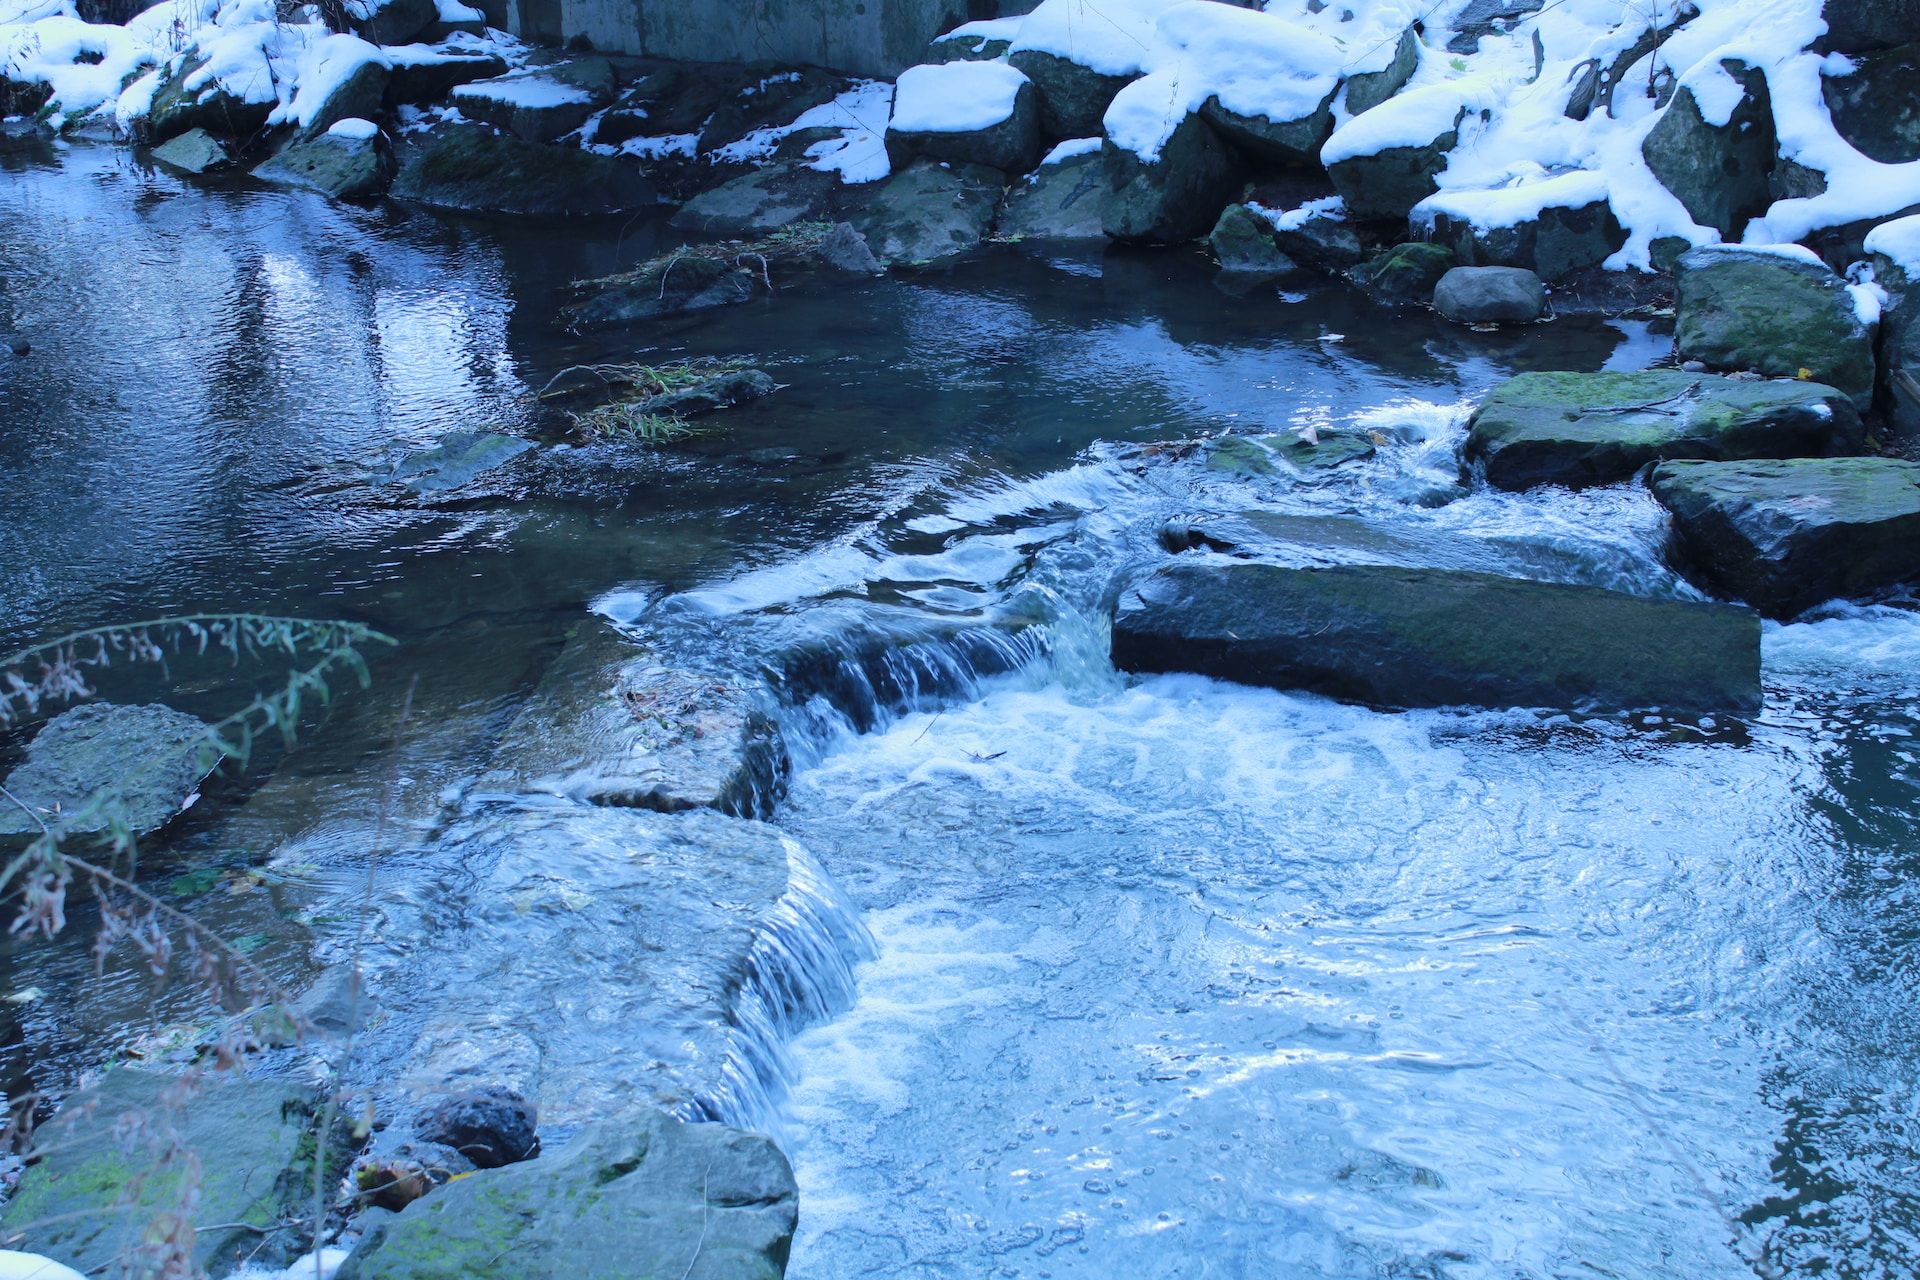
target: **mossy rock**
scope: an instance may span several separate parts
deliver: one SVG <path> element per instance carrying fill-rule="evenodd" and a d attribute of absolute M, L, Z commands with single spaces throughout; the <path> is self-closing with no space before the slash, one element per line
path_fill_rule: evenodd
<path fill-rule="evenodd" d="M 1228 436 L 1214 443 L 1209 449 L 1207 469 L 1254 477 L 1285 474 L 1289 468 L 1298 471 L 1324 471 L 1350 462 L 1371 459 L 1377 452 L 1372 442 L 1362 436 L 1343 434 L 1326 434 L 1314 441 L 1292 436 Z"/>
<path fill-rule="evenodd" d="M 1457 263 L 1455 253 L 1444 245 L 1425 243 L 1404 243 L 1390 248 L 1357 268 L 1354 274 L 1355 282 L 1379 301 L 1397 305 L 1423 305 L 1429 303 L 1439 282 Z"/>
<path fill-rule="evenodd" d="M 1805 377 L 1840 389 L 1863 410 L 1871 404 L 1876 374 L 1872 329 L 1862 321 L 1846 282 L 1819 262 L 1733 246 L 1712 246 L 1688 252 L 1676 266 L 1676 347 L 1682 359 L 1697 360 L 1718 371 L 1752 371 L 1776 377 Z"/>

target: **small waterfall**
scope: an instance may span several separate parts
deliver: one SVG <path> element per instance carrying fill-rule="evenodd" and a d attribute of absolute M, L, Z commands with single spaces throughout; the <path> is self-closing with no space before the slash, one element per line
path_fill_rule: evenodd
<path fill-rule="evenodd" d="M 875 955 L 874 942 L 854 905 L 808 850 L 790 838 L 784 840 L 789 866 L 789 887 L 763 921 L 750 955 L 733 1010 L 736 1038 L 714 1093 L 683 1105 L 675 1114 L 685 1121 L 718 1121 L 738 1128 L 776 1133 L 780 1125 L 780 1101 L 793 1077 L 787 1043 L 799 1032 L 848 1008 L 855 997 L 854 965 Z"/>

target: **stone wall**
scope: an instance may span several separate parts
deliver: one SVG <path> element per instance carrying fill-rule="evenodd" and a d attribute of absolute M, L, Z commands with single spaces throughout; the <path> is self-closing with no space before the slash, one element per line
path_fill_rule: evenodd
<path fill-rule="evenodd" d="M 697 61 L 813 65 L 852 74 L 890 77 L 922 59 L 929 40 L 963 22 L 1032 8 L 999 0 L 493 0 L 484 7 L 516 34 L 537 43 L 562 44 L 582 38 L 598 50 Z"/>

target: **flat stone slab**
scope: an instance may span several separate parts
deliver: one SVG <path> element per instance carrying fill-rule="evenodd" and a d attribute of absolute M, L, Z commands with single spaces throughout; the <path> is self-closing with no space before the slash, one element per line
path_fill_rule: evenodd
<path fill-rule="evenodd" d="M 752 688 L 743 682 L 664 663 L 596 617 L 583 622 L 532 698 L 511 723 L 493 757 L 494 777 L 509 776 L 525 789 L 600 804 L 673 812 L 702 807 L 755 816 L 769 808 L 787 769 L 785 753 Z"/>
<path fill-rule="evenodd" d="M 435 447 L 410 454 L 396 465 L 390 479 L 422 495 L 439 494 L 462 487 L 487 472 L 503 465 L 536 448 L 530 440 L 501 433 L 462 429 L 451 433 Z"/>
<path fill-rule="evenodd" d="M 117 815 L 138 836 L 158 830 L 179 814 L 218 761 L 209 755 L 208 725 L 194 717 L 159 704 L 132 706 L 97 703 L 73 708 L 53 718 L 27 746 L 25 761 L 8 778 L 5 787 L 50 826 L 79 834 L 98 834 L 110 827 L 108 811 L 91 809 L 90 802 L 102 788 L 112 788 Z M 0 837 L 29 837 L 39 834 L 40 824 L 13 804 L 0 804 Z"/>
<path fill-rule="evenodd" d="M 525 1280 L 529 1277 L 579 1278 L 660 1277 L 664 1280 L 777 1280 L 784 1274 L 797 1218 L 797 1191 L 789 1164 L 771 1139 L 712 1124 L 683 1124 L 658 1115 L 644 1116 L 590 1127 L 563 1150 L 538 1160 L 462 1177 L 376 1227 L 338 1273 L 338 1280 Z"/>
<path fill-rule="evenodd" d="M 1484 465 L 1489 483 L 1515 490 L 1545 483 L 1574 487 L 1623 481 L 1648 464 L 1669 459 L 1728 459 L 1834 455 L 1857 451 L 1864 434 L 1851 398 L 1834 388 L 1812 382 L 1744 380 L 1674 371 L 1629 373 L 1527 373 L 1498 386 L 1469 422 L 1465 451 L 1468 461 Z"/>
<path fill-rule="evenodd" d="M 1673 515 L 1677 557 L 1704 584 L 1777 618 L 1788 618 L 1829 599 L 1865 597 L 1902 586 L 1920 585 L 1920 463 L 1878 458 L 1844 458 L 1730 462 L 1670 462 L 1657 467 L 1650 478 L 1654 495 Z"/>
<path fill-rule="evenodd" d="M 130 1117 L 162 1131 L 172 1126 L 200 1164 L 194 1256 L 215 1278 L 235 1271 L 249 1259 L 276 1267 L 302 1251 L 300 1230 L 273 1229 L 312 1212 L 317 1127 L 324 1101 L 311 1090 L 285 1082 L 206 1075 L 189 1087 L 175 1077 L 123 1068 L 109 1073 L 98 1088 L 74 1096 L 36 1135 L 43 1158 L 30 1168 L 0 1221 L 10 1238 L 24 1232 L 23 1246 L 88 1274 L 116 1273 L 124 1251 L 138 1245 L 159 1215 L 178 1210 L 173 1181 L 161 1173 L 132 1190 L 133 1179 L 152 1174 L 160 1152 L 115 1130 Z M 327 1143 L 330 1186 L 350 1160 L 350 1152 L 336 1140 Z"/>
<path fill-rule="evenodd" d="M 1759 618 L 1745 609 L 1641 598 L 1590 587 L 1552 584 L 1475 572 L 1378 566 L 1294 569 L 1262 564 L 1172 564 L 1135 583 L 1122 597 L 1113 623 L 1114 665 L 1133 673 L 1190 672 L 1248 684 L 1310 692 L 1386 708 L 1465 706 L 1605 712 L 1660 709 L 1683 713 L 1753 713 L 1760 706 Z"/>

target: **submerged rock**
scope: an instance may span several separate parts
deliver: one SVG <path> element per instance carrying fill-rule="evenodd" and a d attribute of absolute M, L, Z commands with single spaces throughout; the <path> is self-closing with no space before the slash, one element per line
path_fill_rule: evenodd
<path fill-rule="evenodd" d="M 1373 457 L 1377 451 L 1374 444 L 1365 437 L 1347 434 L 1324 434 L 1312 440 L 1292 435 L 1223 437 L 1209 447 L 1206 465 L 1209 470 L 1224 471 L 1252 477 L 1286 474 L 1289 469 L 1296 471 L 1320 471 Z"/>
<path fill-rule="evenodd" d="M 789 1164 L 771 1139 L 711 1124 L 688 1125 L 657 1115 L 639 1115 L 593 1126 L 560 1151 L 534 1162 L 474 1174 L 453 1182 L 375 1229 L 338 1272 L 338 1280 L 524 1280 L 531 1278 L 664 1277 L 673 1280 L 777 1280 L 784 1274 L 797 1219 L 797 1191 Z"/>
<path fill-rule="evenodd" d="M 217 762 L 206 724 L 194 717 L 159 704 L 132 706 L 96 703 L 73 708 L 53 717 L 27 746 L 25 760 L 7 779 L 5 788 L 38 815 L 38 821 L 12 804 L 0 804 L 0 839 L 38 836 L 41 822 L 72 834 L 102 834 L 115 818 L 138 836 L 163 828 L 196 796 L 198 788 Z"/>
<path fill-rule="evenodd" d="M 196 128 L 181 134 L 153 148 L 151 154 L 154 159 L 172 168 L 194 175 L 198 175 L 232 166 L 233 155 L 225 143 L 204 129 Z"/>
<path fill-rule="evenodd" d="M 453 1150 L 476 1168 L 491 1169 L 531 1159 L 540 1153 L 536 1109 L 527 1099 L 511 1089 L 498 1086 L 482 1086 L 441 1097 L 426 1107 L 414 1122 L 415 1133 L 421 1141 Z"/>
<path fill-rule="evenodd" d="M 505 771 L 529 789 L 596 803 L 674 811 L 705 807 L 747 815 L 767 810 L 788 768 L 785 753 L 755 689 L 739 681 L 667 665 L 595 617 L 583 622 L 528 704 L 513 720 L 494 755 L 494 768 Z"/>
<path fill-rule="evenodd" d="M 331 131 L 310 140 L 293 142 L 254 170 L 254 177 L 277 184 L 313 190 L 337 199 L 364 199 L 377 196 L 388 188 L 393 171 L 390 151 L 376 127 L 364 120 L 346 120 L 335 125 Z"/>
<path fill-rule="evenodd" d="M 1097 147 L 1041 166 L 1024 180 L 1016 181 L 1007 194 L 996 230 L 997 238 L 1013 240 L 1105 241 L 1105 233 L 1101 213 L 1105 180 L 1104 162 Z"/>
<path fill-rule="evenodd" d="M 1209 245 L 1221 270 L 1231 273 L 1260 276 L 1276 276 L 1296 270 L 1298 266 L 1278 248 L 1271 223 L 1244 204 L 1233 204 L 1224 210 L 1209 237 Z"/>
<path fill-rule="evenodd" d="M 1446 706 L 1519 707 L 1608 712 L 1659 708 L 1688 713 L 1752 713 L 1760 707 L 1758 617 L 1742 609 L 1639 598 L 1596 588 L 1545 583 L 1475 572 L 1365 565 L 1300 570 L 1253 563 L 1178 563 L 1151 573 L 1125 592 L 1114 618 L 1112 649 L 1115 666 L 1134 672 L 1187 672 L 1393 708 Z"/>
<path fill-rule="evenodd" d="M 868 209 L 852 220 L 878 260 L 895 265 L 933 266 L 948 263 L 977 249 L 990 231 L 1004 184 L 999 171 L 973 164 L 943 165 L 923 158 L 890 177 L 875 194 Z"/>
<path fill-rule="evenodd" d="M 1464 455 L 1485 467 L 1490 484 L 1516 490 L 1540 484 L 1580 486 L 1622 481 L 1649 463 L 1670 459 L 1722 459 L 1826 456 L 1857 451 L 1864 437 L 1860 418 L 1850 399 L 1831 387 L 1799 381 L 1749 381 L 1673 370 L 1626 373 L 1526 373 L 1495 388 L 1470 421 Z"/>
<path fill-rule="evenodd" d="M 1672 513 L 1679 561 L 1705 584 L 1777 618 L 1788 618 L 1829 599 L 1865 597 L 1893 588 L 1920 585 L 1920 463 L 1876 458 L 1841 458 L 1727 462 L 1670 462 L 1655 469 L 1650 482 L 1655 496 Z"/>
<path fill-rule="evenodd" d="M 1448 271 L 1435 286 L 1432 302 L 1435 310 L 1448 320 L 1465 324 L 1500 323 L 1512 324 L 1533 322 L 1540 318 L 1546 308 L 1546 293 L 1543 281 L 1532 271 L 1515 267 L 1459 267 Z"/>
<path fill-rule="evenodd" d="M 761 369 L 728 371 L 707 379 L 694 386 L 649 397 L 635 407 L 641 413 L 685 417 L 719 411 L 771 395 L 777 388 L 777 383 Z"/>
<path fill-rule="evenodd" d="M 1457 263 L 1452 251 L 1441 245 L 1422 243 L 1403 243 L 1385 251 L 1358 267 L 1354 273 L 1354 282 L 1379 301 L 1397 305 L 1421 305 L 1430 302 L 1440 281 Z"/>
<path fill-rule="evenodd" d="M 1742 97 L 1720 125 L 1707 122 L 1691 88 L 1683 86 L 1643 142 L 1642 154 L 1653 175 L 1680 200 L 1696 223 L 1716 228 L 1727 240 L 1737 240 L 1749 220 L 1765 212 L 1773 200 L 1769 179 L 1777 151 L 1773 113 L 1765 75 L 1761 70 L 1728 63 L 1727 71 L 1740 86 Z"/>
<path fill-rule="evenodd" d="M 215 1278 L 231 1274 L 249 1261 L 276 1267 L 303 1250 L 295 1220 L 312 1216 L 317 1152 L 327 1163 L 322 1181 L 330 1187 L 351 1161 L 351 1151 L 343 1133 L 319 1133 L 325 1099 L 310 1089 L 280 1081 L 207 1074 L 194 1081 L 124 1068 L 110 1072 L 97 1089 L 74 1096 L 36 1135 L 42 1158 L 28 1170 L 1 1220 L 10 1237 L 21 1232 L 24 1245 L 88 1274 L 105 1273 L 145 1240 L 159 1215 L 180 1212 L 176 1178 L 158 1171 L 163 1141 L 143 1142 L 137 1134 L 175 1132 L 200 1164 L 192 1221 L 199 1227 L 192 1246 L 196 1262 Z"/>
<path fill-rule="evenodd" d="M 1713 245 L 1686 253 L 1677 263 L 1676 347 L 1682 360 L 1696 360 L 1717 371 L 1752 371 L 1778 377 L 1806 377 L 1841 389 L 1863 409 L 1871 403 L 1875 378 L 1873 330 L 1863 319 L 1846 282 L 1821 263 L 1780 252 Z"/>
<path fill-rule="evenodd" d="M 533 144 L 477 126 L 457 126 L 432 135 L 408 156 L 392 186 L 393 196 L 455 211 L 558 218 L 608 216 L 651 206 L 656 198 L 652 187 L 639 172 L 613 159 L 573 148 Z"/>
<path fill-rule="evenodd" d="M 1172 244 L 1189 242 L 1207 234 L 1228 202 L 1239 192 L 1241 167 L 1228 146 L 1200 115 L 1190 114 L 1183 118 L 1163 143 L 1157 158 L 1148 162 L 1132 151 L 1109 142 L 1102 147 L 1106 186 L 1102 206 L 1103 229 L 1110 238 L 1125 242 Z"/>
<path fill-rule="evenodd" d="M 520 437 L 481 430 L 463 430 L 450 433 L 435 447 L 410 454 L 397 465 L 390 478 L 423 495 L 444 493 L 464 486 L 486 472 L 503 465 L 533 449 L 533 443 Z"/>

